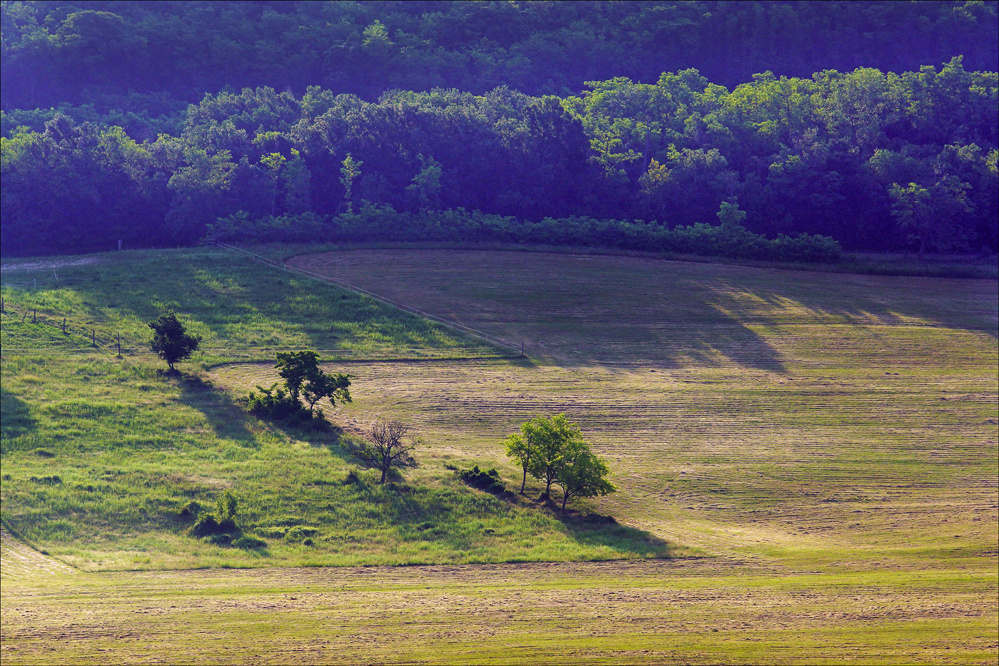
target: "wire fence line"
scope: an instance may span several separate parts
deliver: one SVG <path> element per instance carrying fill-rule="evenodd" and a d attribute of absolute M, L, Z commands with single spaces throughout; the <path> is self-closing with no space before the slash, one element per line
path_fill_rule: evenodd
<path fill-rule="evenodd" d="M 0 298 L 0 311 L 4 317 L 25 323 L 47 326 L 61 332 L 72 347 L 61 347 L 62 352 L 84 353 L 97 351 L 110 357 L 142 354 L 150 350 L 148 340 L 134 341 L 118 332 L 108 333 L 93 326 L 85 327 L 48 310 L 40 310 L 35 307 L 17 307 L 5 296 Z M 508 353 L 483 354 L 482 348 L 466 347 L 453 347 L 445 349 L 412 348 L 383 350 L 336 348 L 314 350 L 328 361 L 355 362 L 392 362 L 448 360 L 462 359 L 467 360 L 511 357 Z M 269 346 L 261 347 L 198 347 L 199 355 L 218 358 L 221 363 L 273 363 L 277 353 L 300 350 L 300 346 Z M 15 340 L 7 340 L 3 346 L 3 355 L 35 354 L 54 351 L 53 347 L 34 344 L 20 344 Z"/>
<path fill-rule="evenodd" d="M 68 342 L 77 344 L 75 351 L 85 351 L 93 348 L 106 354 L 115 349 L 118 357 L 122 357 L 124 352 L 134 351 L 126 339 L 124 346 L 120 332 L 112 334 L 101 332 L 95 327 L 87 327 L 72 323 L 65 317 L 52 319 L 50 313 L 43 312 L 39 314 L 38 308 L 29 308 L 21 309 L 12 305 L 7 297 L 3 297 L 0 301 L 0 313 L 16 319 L 19 315 L 22 323 L 26 323 L 29 317 L 32 324 L 41 324 L 61 330 Z M 27 347 L 9 343 L 4 344 L 3 353 L 33 352 L 50 350 L 50 347 Z M 78 347 L 81 342 L 88 343 L 83 347 Z"/>
<path fill-rule="evenodd" d="M 383 352 L 340 348 L 315 351 L 331 360 L 360 361 L 406 361 L 466 358 L 510 358 L 512 353 L 519 357 L 526 356 L 523 345 L 519 346 L 485 332 L 406 305 L 367 290 L 340 279 L 281 263 L 258 254 L 218 241 L 210 243 L 227 251 L 243 254 L 255 261 L 276 269 L 334 285 L 370 298 L 394 308 L 429 320 L 444 327 L 481 340 L 506 351 L 494 354 L 483 354 L 481 348 L 467 347 L 455 347 L 441 350 L 421 348 L 387 350 Z M 83 352 L 94 349 L 109 355 L 135 354 L 149 349 L 147 340 L 137 341 L 126 338 L 119 330 L 112 334 L 92 326 L 84 326 L 71 321 L 66 317 L 32 306 L 18 307 L 5 297 L 0 297 L 0 310 L 5 317 L 19 318 L 23 324 L 30 318 L 31 323 L 45 325 L 60 330 L 74 347 L 66 351 Z M 247 362 L 273 361 L 276 352 L 297 350 L 299 347 L 256 347 L 250 348 L 200 347 L 199 354 Z M 4 277 L 3 286 L 24 290 L 57 287 L 72 284 L 74 280 L 61 280 L 52 268 L 52 276 L 38 277 L 15 282 Z M 25 346 L 9 340 L 4 346 L 3 353 L 17 354 L 50 351 L 50 347 Z"/>
<path fill-rule="evenodd" d="M 227 250 L 245 254 L 255 261 L 276 269 L 322 281 L 371 298 L 382 303 L 408 313 L 427 319 L 445 327 L 482 340 L 490 344 L 511 350 L 525 356 L 523 343 L 519 346 L 485 332 L 454 321 L 445 319 L 436 315 L 412 307 L 372 292 L 341 279 L 285 264 L 241 248 L 218 241 L 210 241 L 214 245 Z"/>

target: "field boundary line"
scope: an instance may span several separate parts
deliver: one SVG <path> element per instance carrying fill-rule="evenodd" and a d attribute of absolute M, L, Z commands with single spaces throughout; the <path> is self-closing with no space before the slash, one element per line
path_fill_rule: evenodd
<path fill-rule="evenodd" d="M 238 252 L 246 255 L 258 262 L 277 269 L 311 278 L 340 287 L 358 294 L 363 295 L 400 310 L 429 320 L 451 329 L 483 340 L 493 345 L 503 347 L 519 353 L 524 356 L 523 348 L 479 330 L 438 316 L 398 302 L 391 299 L 369 291 L 343 280 L 279 262 L 241 248 L 217 241 L 211 241 L 211 244 L 226 250 Z"/>

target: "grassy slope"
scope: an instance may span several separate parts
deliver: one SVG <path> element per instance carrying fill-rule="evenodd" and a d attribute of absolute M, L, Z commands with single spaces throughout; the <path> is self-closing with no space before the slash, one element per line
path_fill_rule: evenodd
<path fill-rule="evenodd" d="M 324 284 L 272 271 L 215 250 L 129 254 L 101 256 L 95 264 L 57 268 L 59 283 L 34 291 L 4 286 L 8 312 L 3 317 L 3 518 L 18 534 L 69 563 L 88 569 L 232 565 L 371 564 L 586 559 L 666 553 L 668 546 L 633 529 L 564 523 L 521 502 L 509 503 L 465 487 L 441 466 L 428 464 L 407 476 L 411 483 L 393 491 L 379 486 L 371 473 L 358 485 L 343 485 L 349 467 L 334 436 L 286 432 L 245 415 L 233 399 L 246 392 L 221 393 L 199 379 L 167 377 L 156 370 L 163 365 L 142 348 L 148 322 L 162 308 L 176 308 L 204 338 L 206 351 L 193 362 L 208 363 L 231 357 L 273 358 L 273 348 L 317 347 L 339 355 L 397 358 L 416 346 L 444 355 L 491 356 L 494 351 L 371 301 Z M 269 544 L 263 551 L 217 548 L 188 536 L 179 512 L 192 499 L 207 507 L 224 488 L 234 488 L 242 503 L 240 525 Z M 123 331 L 124 360 L 90 345 L 86 328 Z M 53 322 L 67 316 L 70 334 L 22 315 L 35 310 Z M 6 270 L 4 283 L 29 283 L 30 272 Z M 366 404 L 365 389 L 353 391 L 358 406 Z"/>
<path fill-rule="evenodd" d="M 373 290 L 516 340 L 525 339 L 538 364 L 480 358 L 453 362 L 394 363 L 354 361 L 358 401 L 337 413 L 346 424 L 364 424 L 376 415 L 405 417 L 428 439 L 423 475 L 443 461 L 496 464 L 509 482 L 516 476 L 498 452 L 497 438 L 540 409 L 568 411 L 610 461 L 621 492 L 596 506 L 665 540 L 675 540 L 721 556 L 699 561 L 401 569 L 80 574 L 32 580 L 4 576 L 3 623 L 5 662 L 101 663 L 175 654 L 194 664 L 241 661 L 536 663 L 543 659 L 579 662 L 858 663 L 994 663 L 997 656 L 996 487 L 996 307 L 994 282 L 827 276 L 780 271 L 630 260 L 497 253 L 356 252 L 337 254 L 338 274 Z M 211 379 L 236 391 L 270 377 L 266 364 L 218 366 Z M 258 449 L 265 455 L 314 449 L 264 428 L 279 443 Z M 239 649 L 207 652 L 199 638 L 207 633 Z M 27 471 L 58 460 L 19 456 Z M 30 423 L 33 408 L 12 403 Z M 222 427 L 219 417 L 200 427 Z"/>

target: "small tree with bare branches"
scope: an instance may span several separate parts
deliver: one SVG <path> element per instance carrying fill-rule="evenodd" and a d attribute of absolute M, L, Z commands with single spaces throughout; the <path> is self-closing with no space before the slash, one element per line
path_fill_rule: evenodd
<path fill-rule="evenodd" d="M 392 421 L 380 421 L 373 426 L 369 432 L 370 442 L 353 442 L 348 445 L 348 450 L 361 466 L 381 471 L 380 483 L 384 484 L 391 468 L 410 468 L 418 466 L 411 452 L 416 448 L 418 441 L 409 436 L 410 428 L 401 421 Z"/>

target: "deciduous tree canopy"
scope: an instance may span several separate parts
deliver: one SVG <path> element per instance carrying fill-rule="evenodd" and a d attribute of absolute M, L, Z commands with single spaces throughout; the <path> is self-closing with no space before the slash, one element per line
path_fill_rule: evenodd
<path fill-rule="evenodd" d="M 764 235 L 780 247 L 811 248 L 816 234 L 834 239 L 850 250 L 974 251 L 999 249 L 997 72 L 996 51 L 996 2 L 834 3 L 693 2 L 577 3 L 89 3 L 86 10 L 56 2 L 3 3 L 2 242 L 4 254 L 48 253 L 193 243 L 207 235 L 255 240 L 488 240 L 719 252 L 719 242 L 661 241 L 666 231 L 693 239 L 743 234 L 728 245 L 759 245 Z M 721 232 L 684 228 L 721 226 L 720 210 L 746 214 Z M 469 222 L 473 212 L 513 219 L 496 226 Z M 458 227 L 440 223 L 449 213 L 464 220 Z M 638 224 L 628 227 L 595 222 L 609 218 Z"/>

